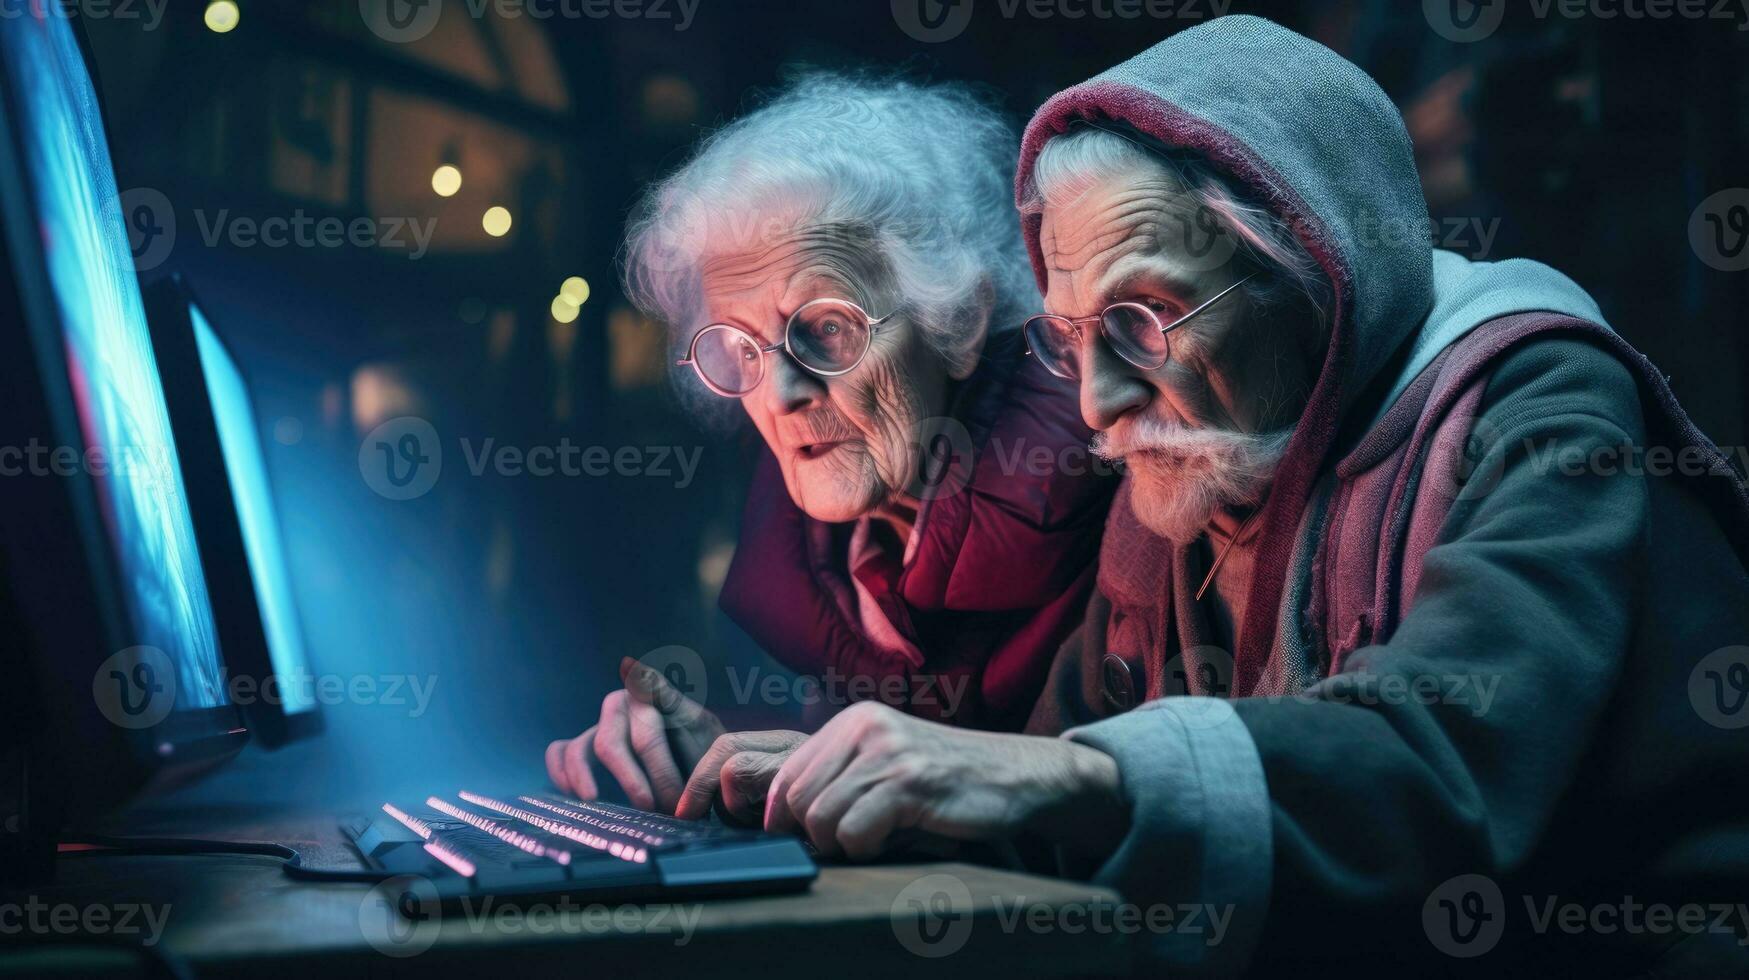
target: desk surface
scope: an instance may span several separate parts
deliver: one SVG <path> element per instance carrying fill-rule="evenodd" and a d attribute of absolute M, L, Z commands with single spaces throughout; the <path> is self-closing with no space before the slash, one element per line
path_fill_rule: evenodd
<path fill-rule="evenodd" d="M 55 883 L 0 895 L 1 902 L 100 908 L 118 924 L 127 906 L 146 906 L 163 927 L 161 948 L 203 977 L 418 975 L 425 977 L 512 971 L 541 975 L 590 971 L 683 971 L 697 977 L 798 974 L 861 977 L 1118 975 L 1126 971 L 1127 948 L 1121 933 L 1087 928 L 1089 912 L 1117 902 L 1115 894 L 1089 885 L 957 863 L 824 868 L 810 891 L 796 895 L 609 907 L 557 902 L 524 910 L 486 905 L 425 923 L 410 924 L 393 912 L 393 896 L 364 884 L 298 882 L 281 875 L 277 859 L 226 855 L 174 857 L 107 854 L 63 857 Z M 357 862 L 332 819 L 299 818 L 271 823 L 240 821 L 200 836 L 277 841 L 299 848 L 308 866 L 355 867 Z M 149 928 L 144 910 L 132 913 L 141 936 Z M 77 940 L 56 928 L 48 939 Z"/>

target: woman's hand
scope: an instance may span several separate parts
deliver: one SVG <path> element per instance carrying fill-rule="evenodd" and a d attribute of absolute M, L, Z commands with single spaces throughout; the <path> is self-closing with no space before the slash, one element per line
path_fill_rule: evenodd
<path fill-rule="evenodd" d="M 809 736 L 797 731 L 774 730 L 770 731 L 731 733 L 721 735 L 696 766 L 685 788 L 675 813 L 681 819 L 701 819 L 720 795 L 722 814 L 728 821 L 755 826 L 762 822 L 768 788 L 783 764 Z"/>
<path fill-rule="evenodd" d="M 792 751 L 768 789 L 765 824 L 769 831 L 804 830 L 822 854 L 869 860 L 918 831 L 927 836 L 972 841 L 1006 839 L 1031 829 L 1052 840 L 1096 853 L 1120 839 L 1128 819 L 1115 760 L 1099 750 L 1063 739 L 969 731 L 911 717 L 877 702 L 862 702 L 848 708 Z"/>
<path fill-rule="evenodd" d="M 546 751 L 547 770 L 555 787 L 580 799 L 596 799 L 599 793 L 590 763 L 598 760 L 618 782 L 635 808 L 673 812 L 679 803 L 686 779 L 725 729 L 717 716 L 679 692 L 658 672 L 627 656 L 621 660 L 620 673 L 624 688 L 609 694 L 603 701 L 599 721 L 576 738 L 551 742 Z"/>

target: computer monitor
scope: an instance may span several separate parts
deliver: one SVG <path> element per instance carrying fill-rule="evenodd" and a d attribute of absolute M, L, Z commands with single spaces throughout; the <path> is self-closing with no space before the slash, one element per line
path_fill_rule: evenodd
<path fill-rule="evenodd" d="M 257 418 L 242 371 L 182 276 L 174 275 L 155 282 L 145 290 L 147 313 L 195 525 L 196 537 L 205 566 L 216 571 L 209 588 L 235 699 L 243 708 L 255 738 L 271 747 L 321 731 L 321 720 L 300 615 L 295 599 Z"/>
<path fill-rule="evenodd" d="M 8 737 L 26 739 L 23 805 L 3 823 L 39 836 L 211 767 L 239 749 L 249 734 L 226 686 L 223 653 L 145 316 L 94 86 L 71 19 L 59 4 L 46 4 L 0 20 L 0 350 L 0 656 L 6 659 Z"/>

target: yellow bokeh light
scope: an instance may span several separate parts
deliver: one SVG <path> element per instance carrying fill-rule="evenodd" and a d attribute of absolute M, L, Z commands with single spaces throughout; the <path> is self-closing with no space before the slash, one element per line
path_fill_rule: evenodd
<path fill-rule="evenodd" d="M 483 214 L 482 225 L 486 233 L 494 237 L 502 237 L 508 233 L 512 224 L 512 216 L 509 210 L 502 206 L 493 206 Z"/>
<path fill-rule="evenodd" d="M 212 0 L 204 10 L 204 24 L 215 33 L 228 33 L 236 27 L 240 20 L 240 10 L 235 0 Z"/>
<path fill-rule="evenodd" d="M 551 304 L 550 311 L 554 319 L 559 323 L 566 324 L 573 322 L 578 318 L 580 310 L 578 305 L 570 303 L 564 295 L 555 296 Z"/>
<path fill-rule="evenodd" d="M 566 279 L 561 287 L 560 296 L 576 306 L 580 306 L 587 301 L 590 295 L 590 286 L 586 280 L 578 276 L 573 276 Z"/>
<path fill-rule="evenodd" d="M 462 174 L 457 167 L 445 164 L 437 168 L 432 175 L 431 184 L 435 193 L 442 197 L 451 197 L 459 191 L 462 183 Z"/>

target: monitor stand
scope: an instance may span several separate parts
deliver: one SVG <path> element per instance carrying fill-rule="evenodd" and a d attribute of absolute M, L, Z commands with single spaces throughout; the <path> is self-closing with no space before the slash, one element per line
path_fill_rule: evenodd
<path fill-rule="evenodd" d="M 47 829 L 48 821 L 40 806 L 39 793 L 33 796 L 31 754 L 24 743 L 0 745 L 0 886 L 31 884 L 53 879 L 56 850 L 54 836 Z"/>

